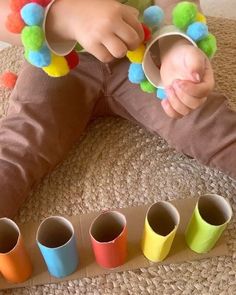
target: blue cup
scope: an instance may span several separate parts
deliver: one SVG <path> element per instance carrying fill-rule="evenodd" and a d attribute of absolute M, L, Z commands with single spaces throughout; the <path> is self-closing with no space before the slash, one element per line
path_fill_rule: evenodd
<path fill-rule="evenodd" d="M 68 220 L 63 217 L 57 216 L 53 216 L 45 219 L 39 226 L 36 239 L 39 248 L 46 264 L 49 272 L 53 276 L 59 278 L 65 277 L 73 273 L 77 269 L 79 262 L 78 254 L 75 237 L 74 229 L 72 224 Z"/>

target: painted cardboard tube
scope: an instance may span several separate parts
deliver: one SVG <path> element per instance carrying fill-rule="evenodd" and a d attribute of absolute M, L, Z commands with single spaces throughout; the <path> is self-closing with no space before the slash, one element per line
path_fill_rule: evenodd
<path fill-rule="evenodd" d="M 65 277 L 75 272 L 78 266 L 79 262 L 75 234 L 73 226 L 70 221 L 63 217 L 57 216 L 52 216 L 45 219 L 39 226 L 36 237 L 37 243 L 46 264 L 49 272 L 53 276 L 59 278 Z"/>
<path fill-rule="evenodd" d="M 13 283 L 20 283 L 26 281 L 31 275 L 33 270 L 30 258 L 25 247 L 21 233 L 16 223 L 11 220 L 7 218 L 1 218 L 0 221 L 0 271 L 5 279 Z"/>
<path fill-rule="evenodd" d="M 152 48 L 153 47 L 158 43 L 160 39 L 165 38 L 172 38 L 174 42 L 174 38 L 178 37 L 184 38 L 190 42 L 193 46 L 197 47 L 197 45 L 191 38 L 176 27 L 173 25 L 169 25 L 161 28 L 154 33 L 151 39 L 148 43 L 144 56 L 142 66 L 147 79 L 148 79 L 151 84 L 157 88 L 164 88 L 162 82 L 160 74 L 160 71 L 153 59 L 151 54 Z M 154 51 L 155 51 L 159 48 L 157 47 L 156 46 Z"/>
<path fill-rule="evenodd" d="M 119 212 L 115 211 L 108 211 L 102 213 L 95 219 L 91 225 L 90 230 L 90 235 L 93 249 L 96 261 L 102 267 L 111 269 L 120 266 L 125 263 L 127 255 L 127 232 L 126 219 L 124 215 Z"/>
<path fill-rule="evenodd" d="M 232 217 L 232 209 L 230 205 L 223 197 L 216 194 L 207 194 L 200 197 L 197 203 L 189 223 L 186 230 L 185 237 L 187 244 L 192 251 L 199 253 L 204 253 L 208 252 L 213 248 L 223 232 Z"/>
<path fill-rule="evenodd" d="M 164 260 L 167 256 L 170 250 L 180 221 L 180 217 L 178 212 L 176 208 L 170 203 L 165 201 L 160 201 L 150 206 L 148 210 L 146 215 L 144 228 L 141 246 L 144 256 L 149 260 L 153 262 L 158 262 Z"/>

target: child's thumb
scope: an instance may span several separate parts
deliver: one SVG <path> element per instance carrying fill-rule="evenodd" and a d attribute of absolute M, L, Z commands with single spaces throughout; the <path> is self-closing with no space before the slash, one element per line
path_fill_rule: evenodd
<path fill-rule="evenodd" d="M 187 75 L 191 81 L 197 83 L 201 82 L 203 77 L 204 77 L 205 71 L 206 59 L 202 53 L 195 50 L 192 51 L 187 54 L 186 54 L 184 59 L 185 67 L 187 74 Z"/>

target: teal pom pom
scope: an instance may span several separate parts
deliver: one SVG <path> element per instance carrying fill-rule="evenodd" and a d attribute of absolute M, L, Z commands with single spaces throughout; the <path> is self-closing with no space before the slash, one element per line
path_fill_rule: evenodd
<path fill-rule="evenodd" d="M 30 26 L 39 25 L 42 23 L 44 16 L 44 8 L 41 6 L 35 3 L 30 3 L 26 5 L 21 9 L 21 16 L 25 23 Z"/>
<path fill-rule="evenodd" d="M 212 58 L 216 52 L 217 50 L 217 43 L 216 39 L 214 35 L 210 33 L 207 37 L 197 43 L 198 47 L 210 58 Z"/>
<path fill-rule="evenodd" d="M 146 80 L 145 74 L 142 67 L 142 64 L 131 63 L 129 69 L 128 77 L 130 82 L 134 83 L 135 84 L 139 84 L 143 81 Z"/>
<path fill-rule="evenodd" d="M 156 94 L 159 99 L 163 100 L 167 98 L 167 96 L 165 90 L 163 88 L 159 88 L 158 87 L 157 92 Z"/>
<path fill-rule="evenodd" d="M 32 27 L 27 26 L 22 30 L 21 39 L 23 44 L 26 49 L 34 51 L 38 51 L 42 46 L 44 42 L 44 33 L 41 27 L 37 26 L 30 26 Z"/>
<path fill-rule="evenodd" d="M 172 20 L 173 24 L 181 30 L 186 30 L 188 26 L 196 20 L 196 18 L 198 11 L 197 6 L 193 3 L 185 1 L 184 2 L 180 2 L 180 3 L 176 5 L 172 12 Z"/>
<path fill-rule="evenodd" d="M 208 26 L 205 24 L 201 22 L 196 22 L 192 24 L 188 27 L 186 34 L 194 41 L 197 42 L 203 39 L 208 36 L 209 32 L 208 31 Z"/>
<path fill-rule="evenodd" d="M 47 48 L 49 47 L 44 46 L 41 50 L 37 51 L 31 51 L 27 52 L 27 60 L 33 65 L 40 68 L 48 66 L 51 62 L 51 54 L 49 49 Z"/>
<path fill-rule="evenodd" d="M 152 27 L 159 26 L 163 21 L 164 17 L 164 13 L 162 9 L 158 6 L 149 6 L 144 12 L 143 17 L 144 23 L 148 26 L 152 28 Z"/>

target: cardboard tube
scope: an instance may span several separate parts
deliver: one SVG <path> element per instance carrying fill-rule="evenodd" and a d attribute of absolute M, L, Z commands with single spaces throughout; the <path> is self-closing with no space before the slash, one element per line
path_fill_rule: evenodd
<path fill-rule="evenodd" d="M 20 283 L 25 281 L 31 276 L 32 272 L 32 265 L 29 256 L 27 252 L 19 229 L 15 222 L 7 218 L 1 218 L 0 221 L 0 270 L 4 278 L 10 282 L 15 283 Z"/>
<path fill-rule="evenodd" d="M 186 230 L 185 237 L 187 244 L 189 248 L 198 253 L 205 253 L 211 250 L 214 246 L 229 222 L 232 216 L 232 209 L 230 205 L 223 197 L 216 194 L 207 194 L 200 197 L 197 203 L 194 211 Z"/>
<path fill-rule="evenodd" d="M 37 243 L 46 264 L 49 272 L 53 276 L 59 278 L 65 277 L 73 273 L 77 269 L 79 261 L 73 225 L 68 220 L 63 217 L 57 216 L 52 216 L 45 219 L 39 226 L 36 237 Z"/>
<path fill-rule="evenodd" d="M 190 43 L 196 47 L 197 47 L 197 44 L 187 35 L 173 25 L 169 25 L 163 27 L 154 33 L 146 48 L 146 49 L 143 60 L 142 66 L 147 79 L 148 79 L 151 84 L 157 88 L 164 88 L 161 79 L 160 72 L 159 68 L 156 65 L 151 55 L 151 50 L 153 46 L 158 43 L 161 38 L 172 38 L 178 36 L 184 38 L 190 42 Z"/>
<path fill-rule="evenodd" d="M 161 201 L 152 205 L 148 210 L 146 215 L 143 236 L 141 246 L 144 256 L 148 259 L 153 262 L 157 262 L 161 261 L 165 259 L 169 252 L 177 230 L 180 221 L 180 217 L 178 212 L 176 208 L 170 203 L 165 201 Z"/>
<path fill-rule="evenodd" d="M 90 235 L 93 249 L 96 260 L 99 265 L 105 268 L 115 268 L 125 263 L 127 255 L 127 232 L 126 219 L 124 215 L 116 211 L 108 211 L 99 215 L 93 222 L 90 228 Z"/>

